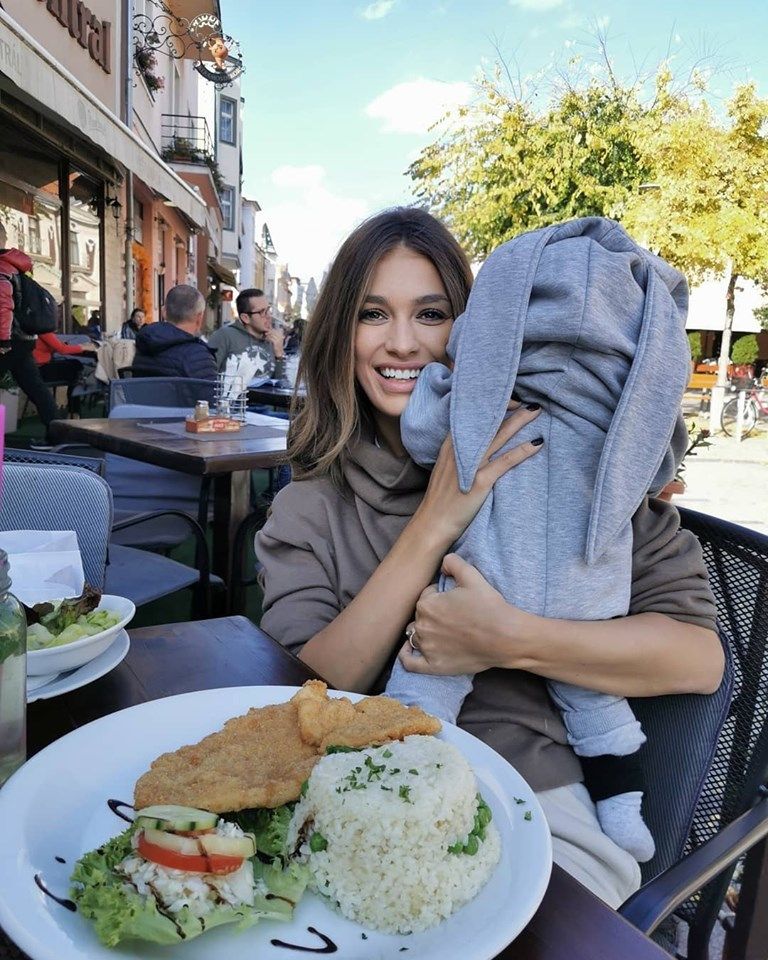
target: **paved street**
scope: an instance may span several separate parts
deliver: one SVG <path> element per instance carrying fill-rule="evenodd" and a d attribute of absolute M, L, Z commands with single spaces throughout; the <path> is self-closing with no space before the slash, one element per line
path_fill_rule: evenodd
<path fill-rule="evenodd" d="M 687 458 L 684 477 L 687 485 L 686 494 L 674 498 L 676 504 L 726 519 L 768 534 L 768 422 L 758 421 L 758 427 L 754 433 L 740 443 L 722 434 L 711 437 L 711 446 Z M 691 397 L 686 397 L 685 410 L 692 413 L 698 408 Z M 697 423 L 704 427 L 708 427 L 706 415 L 697 416 Z"/>

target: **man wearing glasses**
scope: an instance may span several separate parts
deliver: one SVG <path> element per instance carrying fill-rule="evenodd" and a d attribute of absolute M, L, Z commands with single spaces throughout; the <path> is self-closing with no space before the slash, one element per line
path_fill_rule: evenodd
<path fill-rule="evenodd" d="M 282 330 L 273 326 L 271 307 L 263 291 L 254 287 L 241 291 L 236 300 L 238 320 L 213 332 L 208 339 L 208 345 L 216 351 L 216 363 L 218 371 L 224 371 L 229 356 L 238 356 L 245 353 L 260 360 L 260 368 L 255 375 L 283 380 L 285 373 L 284 337 Z"/>

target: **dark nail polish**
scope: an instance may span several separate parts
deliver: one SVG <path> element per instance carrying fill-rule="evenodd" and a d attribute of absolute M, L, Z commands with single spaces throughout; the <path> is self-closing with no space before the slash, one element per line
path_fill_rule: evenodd
<path fill-rule="evenodd" d="M 542 437 L 538 437 L 534 439 L 531 442 L 533 446 L 540 446 L 544 444 L 544 438 Z"/>
<path fill-rule="evenodd" d="M 526 409 L 530 411 L 536 411 L 540 409 L 541 409 L 541 405 L 538 403 L 533 402 L 535 403 L 530 403 L 526 404 Z"/>

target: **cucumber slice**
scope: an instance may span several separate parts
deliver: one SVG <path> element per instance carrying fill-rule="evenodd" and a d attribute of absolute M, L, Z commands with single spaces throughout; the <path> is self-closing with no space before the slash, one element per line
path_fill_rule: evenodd
<path fill-rule="evenodd" d="M 173 805 L 154 805 L 142 809 L 136 812 L 134 823 L 140 827 L 170 832 L 175 831 L 187 832 L 211 829 L 215 828 L 220 818 L 218 814 L 189 807 Z"/>

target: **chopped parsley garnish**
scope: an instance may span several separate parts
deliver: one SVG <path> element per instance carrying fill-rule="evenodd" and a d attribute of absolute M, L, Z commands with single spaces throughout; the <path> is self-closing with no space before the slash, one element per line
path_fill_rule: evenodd
<path fill-rule="evenodd" d="M 525 812 L 524 816 L 524 820 L 527 821 L 531 821 L 532 819 L 532 812 L 529 810 Z"/>
<path fill-rule="evenodd" d="M 409 803 L 413 803 L 410 797 L 411 786 L 406 785 L 400 785 L 398 793 L 398 796 L 406 802 Z"/>

